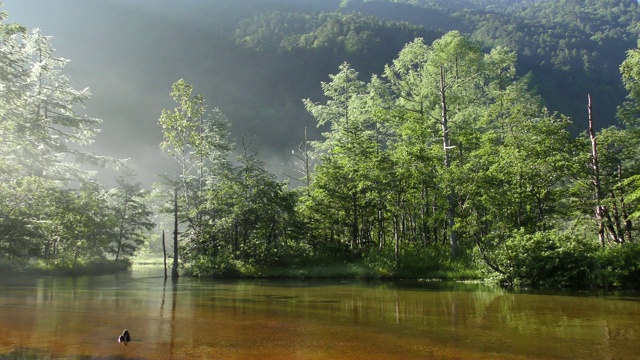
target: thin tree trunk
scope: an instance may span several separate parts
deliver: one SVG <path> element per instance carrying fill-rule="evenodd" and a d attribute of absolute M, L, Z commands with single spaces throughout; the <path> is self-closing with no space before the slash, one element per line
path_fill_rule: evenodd
<path fill-rule="evenodd" d="M 178 246 L 178 191 L 177 187 L 174 191 L 174 232 L 173 237 L 174 249 L 174 253 L 172 271 L 172 278 L 176 278 L 179 277 L 178 268 L 179 258 L 178 260 L 179 255 Z"/>
<path fill-rule="evenodd" d="M 595 190 L 595 194 L 596 206 L 595 215 L 598 226 L 598 235 L 602 246 L 605 246 L 605 231 L 606 227 L 605 222 L 605 218 L 608 218 L 608 211 L 606 207 L 602 205 L 602 196 L 597 149 L 597 142 L 593 125 L 592 108 L 591 97 L 588 93 L 588 108 L 589 134 L 592 146 L 592 172 L 593 170 L 592 180 Z M 615 231 L 613 235 L 615 236 Z"/>
<path fill-rule="evenodd" d="M 384 215 L 383 210 L 378 210 L 377 213 L 377 234 L 378 246 L 379 250 L 382 250 L 384 245 Z M 381 205 L 378 206 L 381 207 Z"/>
<path fill-rule="evenodd" d="M 358 244 L 358 220 L 357 216 L 358 216 L 357 196 L 355 192 L 352 195 L 353 216 L 352 221 L 352 231 L 351 248 Z"/>
<path fill-rule="evenodd" d="M 166 280 L 167 276 L 167 259 L 166 246 L 165 235 L 165 231 L 163 230 L 162 234 L 162 238 L 163 256 L 164 273 L 164 277 Z"/>
<path fill-rule="evenodd" d="M 633 242 L 633 238 L 631 233 L 632 229 L 632 222 L 630 218 L 628 213 L 627 208 L 624 197 L 624 188 L 621 188 L 620 193 L 620 197 L 622 216 L 624 220 L 624 239 L 628 242 Z M 622 167 L 620 164 L 618 167 L 618 178 L 619 182 L 622 182 Z"/>
<path fill-rule="evenodd" d="M 451 167 L 450 149 L 451 149 L 449 134 L 446 94 L 446 75 L 444 66 L 440 66 L 441 76 L 440 80 L 441 90 L 441 120 L 443 144 L 444 156 L 444 160 L 445 172 Z M 450 185 L 447 185 L 447 200 L 448 204 L 447 215 L 448 220 L 447 227 L 449 238 L 451 255 L 454 259 L 457 256 L 458 238 L 455 228 L 455 201 L 453 191 Z"/>
<path fill-rule="evenodd" d="M 613 217 L 613 223 L 615 226 L 616 233 L 620 235 L 619 238 L 616 238 L 616 241 L 621 243 L 624 242 L 623 234 L 624 234 L 621 222 L 621 215 L 617 205 L 617 201 L 615 192 L 611 191 L 610 195 L 612 199 L 613 203 L 612 207 Z"/>
<path fill-rule="evenodd" d="M 395 267 L 397 268 L 399 265 L 399 243 L 400 239 L 399 234 L 399 222 L 398 215 L 394 214 L 393 216 L 394 226 L 394 253 Z"/>

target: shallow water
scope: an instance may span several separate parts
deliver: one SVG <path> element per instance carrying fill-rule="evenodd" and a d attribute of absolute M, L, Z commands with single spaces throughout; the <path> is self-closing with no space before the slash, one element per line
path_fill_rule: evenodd
<path fill-rule="evenodd" d="M 491 287 L 445 283 L 305 281 L 212 281 L 181 278 L 176 282 L 164 281 L 161 269 L 138 269 L 126 274 L 72 278 L 14 277 L 0 279 L 0 359 L 640 359 L 640 298 L 633 296 L 604 296 L 600 294 L 550 294 L 514 293 Z M 133 338 L 127 346 L 117 343 L 116 338 L 126 327 Z"/>

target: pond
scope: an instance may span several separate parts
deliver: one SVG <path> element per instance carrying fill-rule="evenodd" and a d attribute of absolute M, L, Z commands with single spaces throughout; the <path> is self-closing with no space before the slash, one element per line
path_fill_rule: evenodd
<path fill-rule="evenodd" d="M 628 295 L 515 293 L 488 286 L 434 282 L 280 281 L 217 281 L 182 278 L 165 282 L 160 269 L 155 268 L 114 275 L 65 278 L 19 276 L 0 279 L 0 359 L 640 359 L 640 298 Z M 116 339 L 124 329 L 129 329 L 132 339 L 126 346 Z"/>

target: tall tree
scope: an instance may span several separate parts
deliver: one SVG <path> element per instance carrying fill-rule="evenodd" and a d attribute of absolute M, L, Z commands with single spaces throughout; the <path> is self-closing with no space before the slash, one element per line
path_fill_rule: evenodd
<path fill-rule="evenodd" d="M 330 76 L 331 82 L 321 84 L 323 91 L 328 100 L 324 105 L 305 100 L 306 109 L 316 118 L 319 127 L 328 128 L 324 134 L 325 140 L 312 142 L 312 145 L 321 164 L 316 166 L 313 186 L 318 200 L 336 210 L 331 212 L 332 236 L 348 230 L 348 242 L 353 249 L 365 243 L 361 230 L 361 220 L 365 217 L 362 212 L 369 210 L 363 205 L 368 193 L 371 189 L 366 177 L 372 157 L 376 150 L 375 131 L 367 115 L 366 102 L 367 87 L 364 82 L 358 79 L 358 73 L 346 63 L 341 65 L 337 74 Z"/>
<path fill-rule="evenodd" d="M 205 209 L 207 200 L 206 193 L 215 188 L 215 183 L 228 166 L 228 153 L 233 148 L 228 136 L 229 121 L 218 109 L 208 110 L 201 95 L 193 94 L 193 87 L 181 79 L 173 84 L 171 96 L 178 105 L 174 110 L 163 110 L 159 120 L 164 139 L 160 145 L 163 150 L 174 160 L 177 167 L 175 177 L 172 182 L 178 185 L 175 202 L 175 212 L 179 212 L 180 220 L 187 223 L 186 233 L 190 242 L 197 243 L 203 241 L 207 234 L 207 225 L 215 214 L 208 213 Z"/>
<path fill-rule="evenodd" d="M 461 204 L 463 222 L 459 225 L 460 231 L 468 238 L 473 239 L 487 262 L 495 266 L 491 258 L 492 252 L 519 231 L 532 233 L 544 231 L 565 220 L 567 214 L 565 201 L 567 189 L 565 182 L 576 175 L 577 167 L 572 156 L 573 142 L 567 130 L 569 120 L 550 113 L 544 108 L 541 99 L 528 91 L 526 81 L 520 80 L 507 86 L 496 95 L 495 102 L 484 111 L 477 130 L 479 137 L 478 146 L 470 151 L 466 162 L 456 175 L 459 180 L 458 191 L 464 200 Z"/>
<path fill-rule="evenodd" d="M 88 88 L 77 90 L 71 87 L 69 80 L 62 72 L 68 60 L 54 56 L 49 37 L 44 36 L 37 30 L 29 32 L 21 28 L 5 27 L 1 41 L 3 45 L 0 54 L 0 61 L 6 65 L 3 76 L 6 86 L 0 87 L 0 97 L 3 101 L 0 110 L 3 120 L 0 131 L 5 139 L 0 147 L 0 151 L 3 155 L 3 169 L 17 175 L 45 175 L 49 178 L 62 181 L 74 179 L 90 179 L 91 174 L 81 170 L 77 162 L 90 162 L 105 164 L 114 160 L 88 153 L 81 146 L 91 144 L 94 136 L 99 132 L 98 126 L 102 120 L 78 114 L 77 110 L 81 108 L 90 95 Z"/>
<path fill-rule="evenodd" d="M 622 131 L 614 128 L 603 131 L 606 141 L 608 133 L 615 133 L 618 146 L 613 147 L 617 150 L 619 181 L 617 188 L 621 196 L 626 188 L 631 192 L 627 198 L 629 208 L 623 207 L 624 213 L 629 212 L 624 220 L 628 241 L 632 241 L 631 231 L 633 226 L 631 220 L 640 217 L 640 208 L 638 208 L 638 201 L 640 197 L 640 155 L 640 40 L 637 48 L 629 50 L 626 58 L 620 67 L 623 84 L 628 92 L 626 101 L 618 110 L 618 117 L 625 127 Z"/>
<path fill-rule="evenodd" d="M 401 137 L 417 138 L 426 149 L 440 156 L 442 165 L 436 166 L 439 188 L 434 190 L 445 195 L 447 230 L 451 253 L 455 257 L 457 253 L 458 243 L 458 235 L 456 229 L 456 215 L 458 200 L 452 175 L 452 168 L 461 164 L 465 160 L 465 153 L 474 145 L 465 135 L 473 130 L 478 116 L 492 99 L 488 91 L 493 83 L 498 80 L 500 72 L 513 72 L 515 57 L 506 55 L 499 49 L 487 55 L 483 54 L 479 45 L 457 32 L 449 32 L 429 46 L 421 39 L 406 45 L 392 64 L 385 69 L 385 76 L 397 98 L 398 112 L 403 119 L 399 131 Z M 440 139 L 438 145 L 433 139 Z"/>
<path fill-rule="evenodd" d="M 7 15 L 3 11 L 0 15 L 0 116 L 0 135 L 4 139 L 0 144 L 0 195 L 5 204 L 0 210 L 0 227 L 3 233 L 0 243 L 7 256 L 15 255 L 44 258 L 64 257 L 73 259 L 73 263 L 86 259 L 104 256 L 110 220 L 104 192 L 94 182 L 93 173 L 82 168 L 83 163 L 90 162 L 103 165 L 120 163 L 112 159 L 91 154 L 84 146 L 92 143 L 94 137 L 99 131 L 100 120 L 79 113 L 90 94 L 89 89 L 75 90 L 63 72 L 68 60 L 55 56 L 49 37 L 43 35 L 37 30 L 30 31 L 17 24 L 6 23 Z M 77 227 L 72 228 L 69 221 L 72 217 L 79 220 Z"/>

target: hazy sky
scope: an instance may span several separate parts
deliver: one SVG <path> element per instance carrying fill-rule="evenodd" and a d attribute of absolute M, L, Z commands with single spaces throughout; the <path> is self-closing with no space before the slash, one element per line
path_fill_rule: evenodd
<path fill-rule="evenodd" d="M 194 85 L 196 93 L 202 93 L 210 107 L 217 107 L 219 102 L 243 107 L 243 85 L 230 80 L 234 74 L 226 74 L 218 68 L 228 68 L 229 64 L 220 66 L 225 60 L 225 54 L 215 53 L 208 44 L 215 40 L 225 22 L 233 24 L 243 4 L 234 0 L 192 0 L 170 1 L 148 0 L 4 0 L 4 8 L 9 14 L 9 21 L 21 23 L 31 29 L 39 26 L 42 33 L 53 37 L 52 42 L 56 55 L 72 60 L 65 70 L 75 88 L 91 87 L 92 98 L 86 105 L 86 114 L 103 120 L 102 131 L 91 150 L 101 154 L 130 159 L 144 183 L 155 181 L 155 174 L 165 171 L 169 162 L 160 151 L 158 147 L 162 137 L 157 121 L 163 108 L 172 109 L 175 105 L 169 95 L 172 83 L 181 78 Z M 252 124 L 246 119 L 239 121 L 230 117 L 235 135 L 257 136 L 261 156 L 270 160 L 274 167 L 286 160 L 299 140 L 291 135 L 292 129 Z M 314 126 L 306 122 L 294 130 L 302 134 L 304 126 Z M 229 109 L 220 107 L 223 112 L 229 115 Z M 272 134 L 263 129 L 272 129 Z"/>

